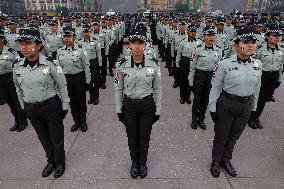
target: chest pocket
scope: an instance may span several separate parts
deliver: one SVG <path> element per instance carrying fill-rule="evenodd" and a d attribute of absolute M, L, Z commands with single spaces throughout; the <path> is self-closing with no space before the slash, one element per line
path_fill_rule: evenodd
<path fill-rule="evenodd" d="M 53 80 L 50 68 L 46 66 L 44 67 L 45 66 L 41 67 L 40 67 L 38 72 L 37 73 L 36 72 L 34 78 L 35 76 L 38 80 L 38 83 L 41 89 L 44 90 L 49 89 L 47 88 L 52 88 L 54 85 L 54 80 Z"/>

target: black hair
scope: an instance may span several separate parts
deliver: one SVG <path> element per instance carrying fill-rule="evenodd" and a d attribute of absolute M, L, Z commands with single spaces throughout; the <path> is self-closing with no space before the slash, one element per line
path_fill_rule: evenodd
<path fill-rule="evenodd" d="M 36 45 L 41 45 L 41 49 L 40 47 L 39 52 L 41 52 L 44 48 L 44 46 L 43 46 L 41 41 L 35 41 Z"/>

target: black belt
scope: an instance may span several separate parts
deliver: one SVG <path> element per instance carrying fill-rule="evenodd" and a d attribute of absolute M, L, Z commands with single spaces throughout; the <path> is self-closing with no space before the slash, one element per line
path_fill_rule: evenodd
<path fill-rule="evenodd" d="M 80 72 L 76 74 L 65 74 L 66 79 L 67 78 L 71 78 L 78 77 L 84 75 L 84 72 Z"/>
<path fill-rule="evenodd" d="M 196 73 L 209 74 L 213 74 L 213 71 L 205 71 L 198 69 L 196 69 Z"/>
<path fill-rule="evenodd" d="M 4 74 L 2 74 L 1 73 L 0 78 L 6 78 L 14 76 L 13 75 L 13 73 L 8 73 Z"/>
<path fill-rule="evenodd" d="M 124 100 L 125 100 L 131 103 L 132 104 L 141 104 L 151 99 L 153 99 L 152 95 L 153 94 L 149 95 L 141 99 L 133 99 L 129 97 L 126 95 L 124 95 Z"/>
<path fill-rule="evenodd" d="M 52 103 L 53 102 L 57 99 L 58 99 L 60 98 L 56 95 L 52 97 L 45 100 L 41 102 L 31 103 L 25 103 L 26 106 L 33 107 L 37 107 L 39 108 L 47 105 Z"/>
<path fill-rule="evenodd" d="M 279 73 L 279 69 L 278 71 L 262 71 L 262 74 L 267 75 L 271 75 L 278 74 Z"/>
<path fill-rule="evenodd" d="M 237 101 L 241 103 L 245 103 L 249 102 L 252 97 L 253 96 L 244 96 L 244 97 L 228 93 L 225 91 L 221 92 L 227 97 L 232 100 Z"/>

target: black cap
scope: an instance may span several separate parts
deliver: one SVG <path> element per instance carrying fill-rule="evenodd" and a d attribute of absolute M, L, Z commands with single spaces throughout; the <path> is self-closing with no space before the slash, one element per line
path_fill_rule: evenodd
<path fill-rule="evenodd" d="M 203 30 L 203 35 L 217 34 L 216 33 L 216 27 L 214 26 L 206 26 Z"/>
<path fill-rule="evenodd" d="M 83 32 L 90 32 L 91 30 L 91 26 L 88 24 L 84 24 L 82 28 L 83 28 Z"/>
<path fill-rule="evenodd" d="M 20 38 L 15 41 L 26 41 L 33 42 L 38 41 L 36 42 L 41 42 L 40 34 L 39 30 L 30 28 L 23 28 L 25 29 L 21 29 L 19 30 L 19 34 Z"/>
<path fill-rule="evenodd" d="M 255 23 L 255 26 L 261 27 L 265 27 L 264 26 L 261 20 L 257 20 Z"/>
<path fill-rule="evenodd" d="M 223 17 L 219 17 L 217 20 L 217 24 L 224 24 L 225 23 L 225 19 Z"/>
<path fill-rule="evenodd" d="M 63 36 L 70 36 L 75 35 L 75 32 L 73 28 L 69 26 L 65 26 L 63 29 Z"/>
<path fill-rule="evenodd" d="M 195 25 L 193 24 L 189 24 L 188 27 L 188 31 L 195 32 L 197 31 L 197 29 Z"/>
<path fill-rule="evenodd" d="M 55 20 L 51 20 L 49 24 L 51 26 L 58 25 L 58 22 Z"/>
<path fill-rule="evenodd" d="M 239 30 L 238 29 L 238 34 L 236 38 L 236 40 L 243 41 L 253 40 L 253 41 L 257 40 L 255 36 L 254 31 L 251 27 L 245 27 L 247 28 L 243 28 Z"/>
<path fill-rule="evenodd" d="M 266 35 L 282 35 L 283 33 L 282 34 L 282 29 L 281 28 L 277 26 L 272 25 L 270 26 L 269 26 L 266 32 Z"/>
<path fill-rule="evenodd" d="M 7 24 L 7 25 L 11 25 L 15 24 L 16 25 L 17 24 L 16 20 L 12 19 L 10 19 Z"/>
<path fill-rule="evenodd" d="M 129 37 L 129 41 L 136 40 L 145 41 L 146 43 L 147 37 L 147 28 L 144 24 L 140 24 L 138 25 L 132 30 L 130 35 Z"/>

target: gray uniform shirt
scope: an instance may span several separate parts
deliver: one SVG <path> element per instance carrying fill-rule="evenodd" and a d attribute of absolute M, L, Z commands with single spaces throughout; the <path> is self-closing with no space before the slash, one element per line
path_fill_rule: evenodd
<path fill-rule="evenodd" d="M 16 51 L 13 50 L 13 49 L 6 46 L 4 46 L 2 50 L 2 54 L 0 56 L 0 75 L 7 74 L 7 73 L 11 73 L 13 70 L 13 64 L 21 60 L 20 59 L 20 58 Z"/>

